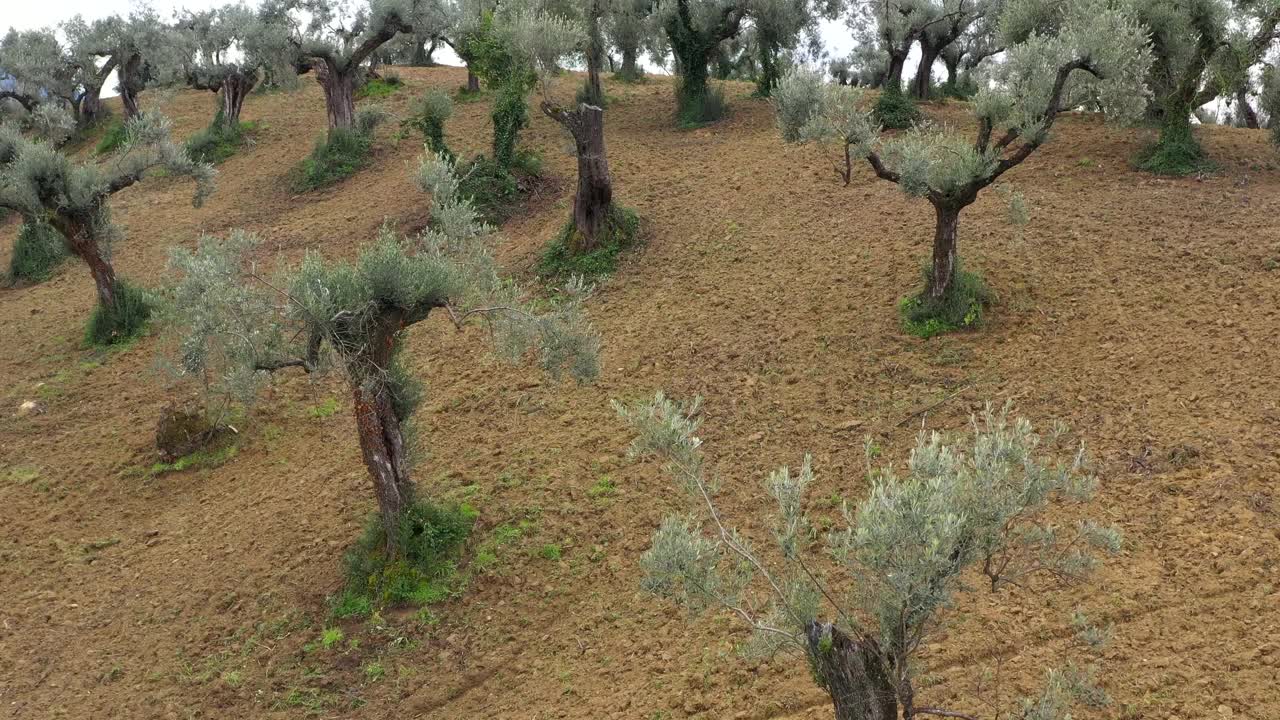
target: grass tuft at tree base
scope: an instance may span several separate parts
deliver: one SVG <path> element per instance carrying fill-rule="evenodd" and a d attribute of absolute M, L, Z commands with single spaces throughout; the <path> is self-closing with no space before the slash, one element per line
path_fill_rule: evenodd
<path fill-rule="evenodd" d="M 293 191 L 299 193 L 312 191 L 332 185 L 353 175 L 366 164 L 372 145 L 372 134 L 352 129 L 336 128 L 318 140 L 311 154 L 293 171 L 290 184 Z"/>
<path fill-rule="evenodd" d="M 124 281 L 117 281 L 114 304 L 110 306 L 96 305 L 87 324 L 84 341 L 91 346 L 103 346 L 116 345 L 133 340 L 144 332 L 153 309 L 152 300 L 147 292 Z"/>
<path fill-rule="evenodd" d="M 616 271 L 619 255 L 635 244 L 639 234 L 640 222 L 639 217 L 634 211 L 614 203 L 606 223 L 606 228 L 597 248 L 590 252 L 573 256 L 569 251 L 573 238 L 578 232 L 572 217 L 557 236 L 553 239 L 539 259 L 537 268 L 540 274 L 550 278 L 561 278 L 578 275 L 588 279 L 611 274 Z"/>
<path fill-rule="evenodd" d="M 696 129 L 715 122 L 723 118 L 727 113 L 728 107 L 722 91 L 719 87 L 707 86 L 705 93 L 698 95 L 684 93 L 681 89 L 677 87 L 677 124 L 682 129 Z"/>
<path fill-rule="evenodd" d="M 49 279 L 57 268 L 68 256 L 64 241 L 60 234 L 45 222 L 37 221 L 30 221 L 23 224 L 14 243 L 9 270 L 6 280 L 8 284 L 21 283 L 39 283 Z"/>
<path fill-rule="evenodd" d="M 1183 131 L 1163 129 L 1157 141 L 1142 149 L 1135 158 L 1135 165 L 1138 169 L 1159 175 L 1180 177 L 1215 171 L 1217 167 L 1206 155 L 1188 125 Z"/>
<path fill-rule="evenodd" d="M 392 73 L 388 73 L 383 77 L 373 78 L 369 80 L 356 90 L 355 95 L 356 99 L 380 98 L 388 96 L 402 89 L 405 85 L 399 75 Z"/>
<path fill-rule="evenodd" d="M 459 195 L 470 200 L 475 210 L 486 223 L 498 225 L 505 221 L 514 211 L 522 197 L 522 180 L 540 177 L 542 169 L 540 157 L 535 153 L 519 149 L 510 170 L 495 161 L 482 155 L 459 168 Z"/>
<path fill-rule="evenodd" d="M 889 88 L 881 92 L 873 111 L 876 119 L 887 129 L 908 129 L 919 123 L 922 119 L 922 115 L 913 99 L 898 89 Z"/>
<path fill-rule="evenodd" d="M 981 325 L 986 307 L 994 301 L 994 296 L 980 276 L 957 267 L 956 275 L 945 297 L 935 301 L 925 297 L 923 293 L 905 298 L 899 303 L 904 329 L 910 334 L 925 339 L 941 334 L 976 328 Z M 926 285 L 928 277 L 928 269 L 926 269 Z"/>
<path fill-rule="evenodd" d="M 127 130 L 122 122 L 117 120 L 111 123 L 107 128 L 103 136 L 99 141 L 95 149 L 95 153 L 99 155 L 104 155 L 113 152 L 125 144 L 127 137 Z"/>
<path fill-rule="evenodd" d="M 367 523 L 361 536 L 344 557 L 346 582 L 342 591 L 334 601 L 333 612 L 336 617 L 363 617 L 382 607 L 407 604 L 426 605 L 443 600 L 455 592 L 458 579 L 457 566 L 478 514 L 467 505 L 441 506 L 417 500 L 405 513 L 397 533 L 403 555 L 391 561 L 385 555 L 385 534 L 380 515 L 375 513 Z"/>
<path fill-rule="evenodd" d="M 230 158 L 248 139 L 250 134 L 257 129 L 257 122 L 240 122 L 234 126 L 229 126 L 222 122 L 220 114 L 210 126 L 191 137 L 185 144 L 188 153 L 194 161 L 218 164 Z"/>

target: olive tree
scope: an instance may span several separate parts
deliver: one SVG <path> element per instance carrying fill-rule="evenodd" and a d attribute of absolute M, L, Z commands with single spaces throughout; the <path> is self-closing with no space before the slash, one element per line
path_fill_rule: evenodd
<path fill-rule="evenodd" d="M 749 0 L 655 0 L 654 21 L 662 28 L 675 60 L 676 69 L 680 77 L 677 92 L 678 115 L 682 123 L 699 123 L 718 119 L 721 110 L 709 87 L 709 65 L 722 43 L 737 36 L 742 29 L 749 7 Z"/>
<path fill-rule="evenodd" d="M 1154 60 L 1146 80 L 1154 95 L 1149 117 L 1160 124 L 1157 142 L 1139 157 L 1139 166 L 1154 172 L 1177 174 L 1193 172 L 1202 167 L 1206 158 L 1193 134 L 1191 120 L 1194 110 L 1223 94 L 1224 87 L 1212 79 L 1210 69 L 1222 54 L 1233 53 L 1235 62 L 1246 68 L 1258 63 L 1277 38 L 1280 31 L 1280 3 L 1243 0 L 1129 0 L 1125 5 L 1147 29 Z M 1045 23 L 1033 13 L 1027 13 L 1032 21 L 1011 22 L 1007 32 L 1029 32 Z M 1233 32 L 1233 28 L 1250 28 L 1245 32 Z"/>
<path fill-rule="evenodd" d="M 290 51 L 289 28 L 278 14 L 258 11 L 243 4 L 236 4 L 199 12 L 188 12 L 179 18 L 178 27 L 183 31 L 186 51 L 183 61 L 185 81 L 191 88 L 214 92 L 219 100 L 214 124 L 233 130 L 239 127 L 240 117 L 245 100 L 257 85 L 266 67 L 288 64 Z"/>
<path fill-rule="evenodd" d="M 834 2 L 825 3 L 826 7 L 824 13 L 823 3 L 812 0 L 751 0 L 748 12 L 754 32 L 752 38 L 759 66 L 756 81 L 758 96 L 768 97 L 783 73 L 782 60 L 783 52 L 796 49 L 804 33 L 816 38 L 818 31 L 817 21 L 824 14 L 830 17 L 839 6 Z"/>
<path fill-rule="evenodd" d="M 214 171 L 209 165 L 195 162 L 170 139 L 170 123 L 159 115 L 140 113 L 126 124 L 126 143 L 102 165 L 77 162 L 48 144 L 27 139 L 12 127 L 0 127 L 0 207 L 11 209 L 28 218 L 46 222 L 62 236 L 68 251 L 86 263 L 95 282 L 97 305 L 88 333 L 90 340 L 104 345 L 131 335 L 145 320 L 150 311 L 140 294 L 118 278 L 111 260 L 111 244 L 121 233 L 111 220 L 108 198 L 140 181 L 152 169 L 163 169 L 170 176 L 191 176 L 197 181 L 192 203 L 198 207 L 213 189 Z"/>
<path fill-rule="evenodd" d="M 1026 421 L 989 407 L 973 420 L 969 437 L 951 443 L 937 433 L 920 433 L 902 478 L 892 468 L 869 469 L 870 488 L 857 506 L 843 505 L 843 522 L 828 533 L 825 555 L 812 549 L 816 529 L 806 495 L 816 476 L 808 456 L 797 472 L 784 467 L 768 475 L 764 488 L 774 502 L 773 552 L 762 551 L 737 529 L 715 499 L 720 484 L 710 477 L 699 432 L 698 403 L 681 405 L 659 393 L 652 400 L 614 406 L 637 434 L 629 455 L 659 460 L 677 487 L 689 496 L 690 512 L 666 516 L 640 560 L 645 590 L 699 613 L 715 609 L 735 617 L 752 632 L 742 652 L 765 657 L 789 653 L 807 661 L 815 681 L 830 694 L 837 720 L 906 720 L 929 715 L 977 720 L 970 714 L 928 705 L 917 693 L 920 650 L 936 637 L 952 609 L 978 603 L 978 596 L 964 592 L 968 576 L 980 576 L 992 593 L 1012 585 L 1026 587 L 1039 577 L 1068 582 L 1087 577 L 1103 555 L 1120 549 L 1120 532 L 1087 519 L 1072 524 L 1058 522 L 1053 511 L 1057 505 L 1085 503 L 1096 493 L 1096 480 L 1084 472 L 1083 448 L 1067 453 L 1059 430 L 1042 439 Z M 1049 671 L 1042 694 L 1024 701 L 1010 716 L 1024 720 L 1069 720 L 1073 701 L 1098 702 L 1105 697 L 1090 680 L 1090 670 L 1069 665 Z M 984 698 L 1000 717 L 1002 698 Z"/>
<path fill-rule="evenodd" d="M 605 34 L 610 44 L 620 54 L 620 67 L 614 68 L 615 76 L 625 82 L 635 82 L 643 78 L 643 72 L 639 65 L 639 59 L 642 48 L 649 42 L 651 31 L 649 17 L 654 8 L 654 0 L 611 0 L 604 24 Z"/>
<path fill-rule="evenodd" d="M 605 147 L 603 93 L 600 79 L 604 53 L 604 41 L 601 25 L 608 8 L 605 0 L 582 0 L 578 17 L 572 20 L 543 13 L 518 15 L 510 22 L 513 45 L 537 71 L 542 94 L 540 108 L 545 115 L 560 124 L 572 138 L 578 167 L 578 180 L 574 200 L 571 230 L 567 231 L 566 249 L 570 255 L 582 255 L 597 250 L 608 236 L 627 232 L 633 224 L 619 215 L 626 212 L 613 203 L 613 187 Z M 586 84 L 575 107 L 564 107 L 553 99 L 552 88 L 562 63 L 579 52 L 585 57 L 587 72 Z"/>
<path fill-rule="evenodd" d="M 367 6 L 362 5 L 354 14 L 345 12 L 345 8 L 329 0 L 317 0 L 307 5 L 311 17 L 300 37 L 293 40 L 298 56 L 308 62 L 324 92 L 329 132 L 353 129 L 356 117 L 354 94 L 358 82 L 363 76 L 363 64 L 380 48 L 398 34 L 412 32 L 414 12 L 421 0 L 370 0 Z"/>
<path fill-rule="evenodd" d="M 1259 104 L 1266 116 L 1266 126 L 1270 131 L 1272 139 L 1276 144 L 1280 146 L 1280 72 L 1275 65 L 1269 65 L 1264 68 L 1262 75 L 1260 98 Z"/>
<path fill-rule="evenodd" d="M 854 159 L 865 159 L 878 178 L 897 184 L 908 195 L 928 200 L 935 212 L 933 247 L 925 291 L 913 301 L 911 314 L 923 323 L 928 317 L 950 326 L 971 324 L 980 310 L 975 299 L 959 294 L 957 242 L 960 213 L 984 190 L 1033 154 L 1047 139 L 1059 113 L 1088 101 L 1098 103 L 1114 121 L 1141 117 L 1148 93 L 1143 82 L 1151 61 L 1144 31 L 1130 16 L 1101 0 L 1083 0 L 1070 5 L 1053 34 L 1034 34 L 1008 46 L 1005 61 L 995 68 L 974 101 L 977 132 L 972 142 L 947 129 L 919 128 L 891 137 L 883 137 L 870 114 L 863 110 L 859 89 L 825 84 L 818 73 L 803 70 L 786 77 L 775 94 L 778 122 L 785 141 L 834 143 L 844 152 L 839 171 L 848 185 Z"/>
<path fill-rule="evenodd" d="M 11 28 L 0 40 L 0 76 L 8 79 L 0 89 L 0 100 L 10 100 L 17 103 L 28 113 L 34 113 L 38 107 L 51 101 L 55 102 L 71 92 L 71 70 L 68 66 L 64 51 L 54 32 L 49 29 L 18 31 Z"/>
<path fill-rule="evenodd" d="M 68 31 L 69 37 L 74 31 L 80 54 L 95 58 L 94 63 L 101 62 L 103 68 L 109 67 L 115 70 L 118 81 L 117 87 L 123 108 L 124 117 L 127 121 L 140 113 L 139 94 L 149 85 L 170 83 L 176 78 L 172 75 L 180 65 L 178 58 L 182 50 L 176 30 L 164 22 L 154 9 L 142 4 L 126 16 L 113 15 L 83 27 L 82 21 L 77 21 L 77 27 Z"/>
<path fill-rule="evenodd" d="M 599 340 L 580 314 L 581 285 L 570 286 L 567 301 L 546 314 L 534 314 L 518 285 L 500 276 L 488 248 L 493 234 L 459 192 L 453 164 L 439 154 L 424 157 L 416 179 L 432 196 L 432 225 L 418 237 L 404 237 L 385 227 L 375 242 L 362 250 L 353 263 L 328 261 L 311 252 L 297 269 L 271 280 L 258 273 L 245 254 L 253 242 L 234 232 L 229 240 L 204 239 L 197 252 L 175 251 L 174 264 L 184 275 L 172 294 L 170 325 L 178 336 L 175 366 L 179 373 L 198 380 L 215 379 L 214 394 L 250 398 L 268 373 L 295 367 L 309 373 L 333 365 L 340 369 L 350 388 L 363 461 L 371 479 L 385 536 L 385 557 L 395 560 L 401 552 L 399 529 L 414 500 L 410 448 L 404 429 L 420 394 L 400 355 L 406 330 L 438 312 L 459 328 L 484 319 L 501 354 L 514 360 L 530 356 L 553 377 L 565 372 L 584 382 L 596 375 Z"/>
<path fill-rule="evenodd" d="M 985 16 L 998 13 L 1002 8 L 1002 0 L 940 0 L 933 10 L 934 19 L 923 26 L 919 36 L 920 58 L 916 74 L 911 85 L 911 93 L 914 98 L 924 100 L 929 98 L 933 66 L 946 50 L 954 45 L 963 37 Z M 949 65 L 950 78 L 954 78 L 954 72 Z"/>

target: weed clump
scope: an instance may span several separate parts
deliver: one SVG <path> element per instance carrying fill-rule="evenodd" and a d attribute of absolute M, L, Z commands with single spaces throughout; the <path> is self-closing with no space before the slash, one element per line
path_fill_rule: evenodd
<path fill-rule="evenodd" d="M 252 122 L 240 122 L 233 126 L 222 123 L 222 114 L 220 110 L 212 124 L 189 139 L 185 146 L 188 154 L 195 162 L 217 164 L 229 159 L 249 139 L 249 135 L 257 128 L 257 124 Z"/>
<path fill-rule="evenodd" d="M 126 125 L 118 120 L 108 126 L 103 136 L 97 145 L 95 151 L 99 155 L 104 155 L 115 151 L 125 145 L 128 137 Z"/>
<path fill-rule="evenodd" d="M 105 346 L 127 342 L 142 334 L 153 311 L 153 304 L 148 292 L 118 279 L 114 291 L 114 301 L 111 305 L 96 304 L 86 327 L 85 340 L 87 344 L 95 346 Z"/>
<path fill-rule="evenodd" d="M 414 102 L 410 116 L 401 123 L 402 130 L 414 129 L 421 133 L 427 148 L 434 153 L 443 155 L 449 162 L 453 162 L 456 156 L 447 146 L 444 134 L 445 123 L 453 113 L 453 103 L 447 94 L 438 89 L 433 89 Z"/>
<path fill-rule="evenodd" d="M 327 137 L 318 140 L 311 154 L 296 170 L 291 184 L 295 192 L 308 192 L 332 185 L 355 174 L 366 162 L 372 143 L 372 137 L 352 129 L 338 129 L 330 132 Z"/>
<path fill-rule="evenodd" d="M 1190 123 L 1170 120 L 1164 123 L 1157 140 L 1140 151 L 1136 159 L 1138 169 L 1158 175 L 1175 176 L 1186 176 L 1214 170 L 1214 166 L 1195 137 Z"/>
<path fill-rule="evenodd" d="M 705 93 L 695 93 L 687 92 L 682 88 L 677 88 L 677 120 L 678 126 L 684 129 L 695 129 L 717 121 L 723 118 L 727 112 L 728 108 L 721 87 L 707 87 Z"/>
<path fill-rule="evenodd" d="M 874 116 L 885 129 L 908 129 L 922 121 L 922 116 L 913 99 L 903 93 L 900 89 L 896 89 L 891 86 L 880 94 L 873 112 Z"/>
<path fill-rule="evenodd" d="M 572 217 L 552 241 L 539 259 L 538 268 L 540 273 L 547 277 L 560 278 L 574 276 L 582 276 L 588 279 L 611 274 L 616 271 L 619 255 L 634 245 L 639 235 L 640 221 L 638 215 L 630 209 L 613 204 L 606 222 L 605 230 L 596 248 L 584 253 L 571 253 L 578 232 Z"/>
<path fill-rule="evenodd" d="M 49 279 L 58 266 L 65 260 L 68 254 L 62 236 L 44 221 L 32 220 L 24 222 L 14 243 L 7 280 L 9 284 L 22 282 L 31 283 L 38 283 Z"/>
<path fill-rule="evenodd" d="M 386 533 L 380 515 L 375 513 L 366 524 L 364 532 L 345 556 L 346 584 L 334 603 L 334 615 L 341 617 L 354 617 L 366 615 L 380 607 L 405 604 L 426 605 L 441 601 L 454 593 L 457 577 L 457 565 L 477 517 L 476 511 L 467 505 L 443 506 L 417 500 L 403 514 L 396 532 L 401 554 L 389 558 L 386 552 Z"/>
<path fill-rule="evenodd" d="M 379 98 L 385 97 L 395 93 L 404 87 L 403 81 L 398 74 L 389 72 L 380 77 L 374 77 L 367 81 L 354 93 L 358 99 Z"/>
<path fill-rule="evenodd" d="M 925 293 L 904 298 L 899 305 L 904 327 L 909 334 L 923 338 L 927 338 L 946 333 L 976 328 L 981 325 L 985 309 L 994 300 L 994 296 L 980 276 L 957 267 L 955 277 L 944 297 L 935 300 L 927 297 Z M 926 283 L 929 272 L 926 268 Z"/>

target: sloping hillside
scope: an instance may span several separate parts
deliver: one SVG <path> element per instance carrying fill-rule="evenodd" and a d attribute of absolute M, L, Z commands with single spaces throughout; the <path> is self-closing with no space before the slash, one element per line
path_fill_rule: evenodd
<path fill-rule="evenodd" d="M 607 141 L 618 194 L 647 220 L 647 241 L 591 299 L 588 312 L 606 341 L 600 383 L 562 386 L 488 357 L 481 328 L 459 333 L 439 318 L 412 328 L 408 360 L 430 389 L 420 417 L 430 453 L 416 473 L 428 493 L 466 499 L 482 512 L 476 540 L 496 549 L 497 561 L 455 601 L 370 622 L 334 623 L 323 601 L 341 583 L 339 556 L 373 506 L 343 386 L 335 379 L 282 378 L 259 408 L 235 458 L 217 469 L 148 476 L 155 421 L 169 398 L 155 337 L 103 356 L 78 342 L 94 295 L 88 273 L 72 263 L 43 285 L 0 291 L 0 716 L 15 718 L 754 718 L 830 718 L 828 702 L 797 660 L 751 665 L 732 656 L 738 630 L 726 616 L 688 622 L 682 612 L 638 593 L 637 559 L 662 515 L 685 505 L 658 468 L 625 460 L 629 436 L 606 402 L 666 389 L 679 397 L 705 396 L 705 442 L 724 486 L 724 507 L 750 533 L 764 534 L 764 474 L 813 453 L 818 513 L 835 519 L 839 500 L 863 493 L 863 435 L 871 435 L 895 463 L 904 460 L 925 407 L 929 427 L 959 430 L 982 401 L 1011 399 L 1037 423 L 1064 420 L 1089 444 L 1102 484 L 1097 514 L 1125 529 L 1126 549 L 1087 585 L 1046 594 L 1016 588 L 995 598 L 983 594 L 926 655 L 929 703 L 978 712 L 981 668 L 1000 669 L 1005 698 L 1033 688 L 1070 640 L 1069 616 L 1077 607 L 1116 627 L 1103 678 L 1115 704 L 1086 718 L 1280 718 L 1274 680 L 1280 672 L 1280 336 L 1280 160 L 1262 132 L 1212 127 L 1200 132 L 1223 172 L 1203 179 L 1161 180 L 1127 168 L 1142 137 L 1087 116 L 1061 119 L 1052 142 L 1008 176 L 1030 199 L 1031 225 L 1014 229 L 993 192 L 964 213 L 960 253 L 1000 294 L 990 325 L 981 332 L 920 340 L 900 332 L 894 304 L 918 283 L 932 227 L 931 209 L 863 170 L 843 189 L 818 149 L 783 146 L 766 103 L 731 84 L 731 119 L 708 129 L 674 131 L 670 84 L 657 80 L 636 86 L 608 85 Z M 297 198 L 283 179 L 325 124 L 319 87 L 307 82 L 299 94 L 250 97 L 244 118 L 262 123 L 255 145 L 222 165 L 218 191 L 203 209 L 192 210 L 188 183 L 154 178 L 111 201 L 127 236 L 115 249 L 119 272 L 147 286 L 164 283 L 168 248 L 240 226 L 262 235 L 267 265 L 313 248 L 348 257 L 387 219 L 406 229 L 423 226 L 429 202 L 408 179 L 420 145 L 382 133 L 373 167 L 331 190 Z M 538 149 L 561 186 L 508 223 L 499 256 L 521 274 L 568 215 L 574 167 L 555 123 L 536 115 L 522 142 Z M 453 148 L 476 153 L 488 144 L 487 102 L 459 104 L 447 130 Z M 212 112 L 211 94 L 187 92 L 166 102 L 180 136 L 198 130 Z M 385 104 L 399 112 L 423 89 L 461 85 L 459 69 L 402 70 L 409 87 Z M 6 261 L 18 227 L 0 226 L 0 261 Z M 963 124 L 962 107 L 929 107 L 934 117 Z M 44 414 L 14 414 L 25 399 L 44 402 Z M 341 627 L 344 639 L 323 647 L 322 628 Z"/>

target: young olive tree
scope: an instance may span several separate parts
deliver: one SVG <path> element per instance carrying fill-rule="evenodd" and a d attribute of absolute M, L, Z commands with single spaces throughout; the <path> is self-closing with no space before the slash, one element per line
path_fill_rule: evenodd
<path fill-rule="evenodd" d="M 46 222 L 62 236 L 68 251 L 86 263 L 95 282 L 98 304 L 88 332 L 90 340 L 104 345 L 129 336 L 140 327 L 150 312 L 135 290 L 118 279 L 111 261 L 111 243 L 121 234 L 111 219 L 107 201 L 113 194 L 140 182 L 150 169 L 163 169 L 171 176 L 191 176 L 197 181 L 192 203 L 198 207 L 213 189 L 214 171 L 209 165 L 195 162 L 170 140 L 170 123 L 161 116 L 142 112 L 126 124 L 126 143 L 105 164 L 79 163 L 45 143 L 28 140 L 12 127 L 0 127 L 0 207 L 12 209 L 27 218 Z"/>
<path fill-rule="evenodd" d="M 292 367 L 313 373 L 332 363 L 341 370 L 352 393 L 359 442 L 378 504 L 388 560 L 401 553 L 399 528 L 415 497 L 405 428 L 420 393 L 399 356 L 405 331 L 438 310 L 459 328 L 484 318 L 500 353 L 515 360 L 533 355 L 541 367 L 555 377 L 564 371 L 584 382 L 596 375 L 599 340 L 580 314 L 581 286 L 570 287 L 570 300 L 542 316 L 529 309 L 518 286 L 500 276 L 488 248 L 492 229 L 480 223 L 473 207 L 458 195 L 458 178 L 451 163 L 439 154 L 424 157 L 417 178 L 422 187 L 432 193 L 432 225 L 420 237 L 405 238 L 384 227 L 377 241 L 363 250 L 354 263 L 333 263 L 312 252 L 296 270 L 277 280 L 263 279 L 243 255 L 252 243 L 234 233 L 229 241 L 206 239 L 197 252 L 175 251 L 174 264 L 184 276 L 173 293 L 170 327 L 178 334 L 176 367 L 180 373 L 204 383 L 204 378 L 217 378 L 225 384 L 214 387 L 218 394 L 250 398 L 266 374 Z"/>
<path fill-rule="evenodd" d="M 837 720 L 907 720 L 928 715 L 976 720 L 972 715 L 927 705 L 917 697 L 918 653 L 944 625 L 949 609 L 977 598 L 963 593 L 966 574 L 980 573 L 993 593 L 1010 585 L 1025 586 L 1038 576 L 1067 582 L 1084 578 L 1099 562 L 1097 555 L 1119 551 L 1120 532 L 1085 519 L 1072 526 L 1055 523 L 1051 511 L 1058 504 L 1087 502 L 1095 493 L 1096 481 L 1082 472 L 1083 449 L 1059 458 L 1057 433 L 1044 440 L 1023 420 L 990 408 L 973 419 L 970 438 L 952 445 L 936 433 L 920 433 L 903 478 L 890 469 L 871 470 L 869 493 L 856 507 L 844 506 L 844 526 L 828 533 L 826 559 L 812 550 L 814 532 L 805 497 L 815 477 L 808 457 L 797 473 L 784 467 L 768 475 L 764 486 L 777 505 L 772 530 L 776 552 L 760 551 L 735 528 L 716 503 L 717 483 L 709 477 L 699 431 L 698 402 L 685 406 L 658 394 L 652 400 L 614 407 L 638 435 L 630 450 L 631 457 L 654 457 L 691 500 L 691 512 L 665 517 L 640 561 L 646 590 L 696 612 L 722 610 L 739 618 L 753 633 L 742 652 L 767 658 L 787 652 L 806 659 L 816 682 L 830 694 Z M 1050 671 L 1041 696 L 1024 701 L 1012 716 L 1024 720 L 1069 720 L 1072 700 L 1098 701 L 1103 695 L 1089 681 L 1089 672 L 1070 666 Z M 827 577 L 848 578 L 848 588 L 833 587 Z"/>
<path fill-rule="evenodd" d="M 956 294 L 958 268 L 957 243 L 960 212 L 975 201 L 979 193 L 1029 157 L 1047 140 L 1058 113 L 1087 101 L 1099 103 L 1112 120 L 1140 118 L 1146 102 L 1144 79 L 1151 61 L 1144 31 L 1127 15 L 1103 0 L 1082 0 L 1070 6 L 1055 34 L 1034 34 L 1008 47 L 1005 59 L 979 93 L 973 106 L 977 121 L 976 137 L 970 143 L 952 131 L 921 128 L 885 138 L 869 113 L 863 111 L 859 89 L 824 84 L 818 74 L 804 69 L 786 77 L 773 97 L 784 141 L 833 143 L 841 148 L 845 157 L 838 169 L 846 184 L 850 181 L 853 160 L 864 157 L 878 178 L 897 184 L 908 195 L 925 199 L 933 206 L 936 220 L 932 256 L 924 292 L 912 304 L 916 318 L 935 318 L 950 326 L 971 324 L 980 310 L 973 299 Z"/>

